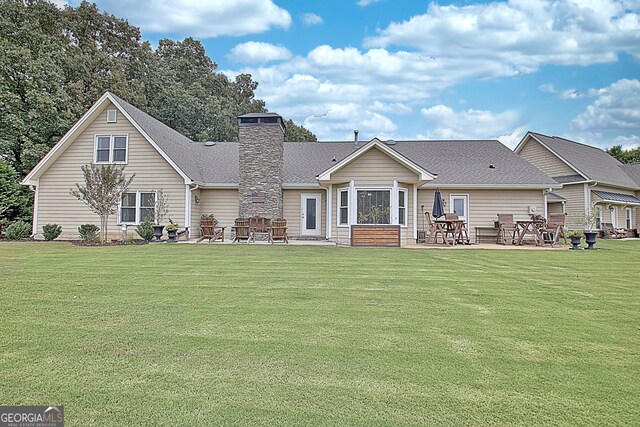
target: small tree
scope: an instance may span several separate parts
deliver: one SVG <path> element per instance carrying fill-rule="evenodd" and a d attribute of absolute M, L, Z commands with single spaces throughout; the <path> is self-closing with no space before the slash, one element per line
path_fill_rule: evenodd
<path fill-rule="evenodd" d="M 156 193 L 154 216 L 155 225 L 159 225 L 163 221 L 167 214 L 169 209 L 168 196 L 164 194 L 162 189 L 159 189 Z"/>
<path fill-rule="evenodd" d="M 76 189 L 71 189 L 69 193 L 87 205 L 91 211 L 100 216 L 101 225 L 100 230 L 102 235 L 101 239 L 103 243 L 107 241 L 107 234 L 108 220 L 109 216 L 116 213 L 120 200 L 122 194 L 127 192 L 135 174 L 128 179 L 124 172 L 124 166 L 112 165 L 93 165 L 85 165 L 81 167 L 85 181 L 83 187 L 76 182 Z"/>

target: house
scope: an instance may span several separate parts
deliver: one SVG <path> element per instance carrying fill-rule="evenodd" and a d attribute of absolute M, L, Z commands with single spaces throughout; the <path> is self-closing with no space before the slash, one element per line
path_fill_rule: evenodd
<path fill-rule="evenodd" d="M 513 213 L 517 219 L 527 219 L 531 213 L 546 214 L 548 194 L 561 189 L 561 184 L 496 140 L 459 141 L 382 141 L 376 138 L 370 141 L 314 142 L 284 142 L 284 121 L 276 113 L 251 113 L 239 117 L 239 142 L 194 142 L 108 91 L 82 117 L 22 181 L 35 192 L 33 229 L 36 238 L 42 238 L 42 225 L 55 222 L 63 227 L 62 238 L 76 239 L 78 224 L 97 223 L 98 218 L 68 192 L 77 183 L 83 181 L 81 166 L 87 164 L 123 164 L 128 175 L 136 173 L 130 191 L 123 196 L 118 215 L 110 219 L 109 232 L 119 238 L 121 226 L 134 226 L 153 211 L 156 191 L 162 189 L 169 199 L 169 217 L 175 222 L 192 228 L 192 238 L 197 237 L 200 214 L 214 214 L 221 226 L 231 227 L 236 217 L 262 216 L 287 218 L 289 235 L 331 240 L 343 244 L 351 243 L 351 226 L 359 224 L 393 225 L 399 232 L 401 244 L 414 243 L 419 231 L 424 229 L 423 212 L 432 210 L 435 189 L 440 187 L 446 211 L 457 213 L 468 222 L 470 228 L 492 226 L 498 212 Z"/>
<path fill-rule="evenodd" d="M 547 211 L 567 213 L 569 228 L 583 229 L 582 219 L 586 211 L 592 208 L 596 210 L 598 227 L 603 223 L 612 223 L 615 228 L 637 229 L 640 218 L 640 165 L 624 165 L 601 149 L 558 137 L 528 132 L 515 149 L 516 153 L 562 184 L 562 188 L 557 188 L 547 195 Z"/>

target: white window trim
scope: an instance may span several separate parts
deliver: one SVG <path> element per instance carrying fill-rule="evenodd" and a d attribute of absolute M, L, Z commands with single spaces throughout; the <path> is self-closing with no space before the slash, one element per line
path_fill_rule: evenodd
<path fill-rule="evenodd" d="M 356 186 L 338 188 L 336 192 L 337 196 L 336 205 L 336 227 L 341 228 L 347 228 L 352 225 L 357 225 L 357 191 L 390 191 L 390 224 L 378 224 L 381 225 L 400 225 L 401 228 L 408 228 L 408 210 L 409 212 L 408 188 L 402 187 L 397 187 L 397 196 L 394 201 L 393 193 L 394 187 L 378 187 Z M 341 193 L 346 191 L 348 195 L 347 205 L 348 213 L 348 223 L 340 223 Z M 397 216 L 399 211 L 399 202 L 400 192 L 404 192 L 405 207 L 404 224 L 400 224 Z M 352 215 L 352 213 L 355 213 L 355 221 Z M 396 217 L 398 221 L 393 221 Z M 350 191 L 351 187 L 353 192 Z"/>
<path fill-rule="evenodd" d="M 110 135 L 104 134 L 96 134 L 94 137 L 94 141 L 93 164 L 128 164 L 129 140 L 129 134 L 114 134 Z M 109 137 L 109 161 L 105 162 L 97 162 L 98 143 L 98 139 L 102 137 Z M 113 161 L 115 145 L 114 140 L 117 137 L 122 137 L 126 138 L 125 160 L 121 162 L 115 162 Z"/>
<path fill-rule="evenodd" d="M 466 211 L 464 219 L 466 223 L 469 223 L 470 215 L 469 209 L 470 202 L 470 198 L 468 193 L 453 193 L 449 195 L 449 207 L 450 213 L 453 213 L 453 208 L 454 204 L 453 200 L 456 198 L 464 198 L 465 200 L 465 205 Z"/>
<path fill-rule="evenodd" d="M 107 109 L 106 112 L 106 122 L 109 123 L 116 123 L 117 121 L 117 109 Z M 113 114 L 113 120 L 110 120 L 110 114 Z"/>
<path fill-rule="evenodd" d="M 626 207 L 625 210 L 625 226 L 629 225 L 628 226 L 627 229 L 633 229 L 633 213 L 632 208 L 628 207 Z M 628 225 L 627 223 L 628 221 Z"/>
<path fill-rule="evenodd" d="M 117 216 L 117 225 L 129 225 L 136 226 L 141 223 L 140 217 L 141 207 L 141 193 L 154 193 L 156 202 L 158 195 L 158 190 L 144 189 L 139 190 L 130 190 L 123 193 L 124 194 L 129 194 L 136 193 L 136 197 L 135 210 L 136 208 L 135 222 L 123 222 L 121 218 L 122 201 L 122 193 L 119 198 Z M 155 212 L 155 205 L 154 210 Z"/>
<path fill-rule="evenodd" d="M 336 210 L 337 214 L 336 222 L 336 226 L 342 228 L 347 228 L 351 225 L 349 224 L 350 212 L 350 208 L 349 204 L 350 200 L 349 193 L 349 187 L 344 187 L 342 188 L 338 188 L 336 192 L 337 196 Z M 347 223 L 341 223 L 340 218 L 341 220 L 341 208 L 343 207 L 341 204 L 341 195 L 343 192 L 347 192 Z"/>
<path fill-rule="evenodd" d="M 596 212 L 596 217 L 599 223 L 599 229 L 602 229 L 603 219 L 603 210 L 601 205 L 595 205 L 594 208 Z"/>

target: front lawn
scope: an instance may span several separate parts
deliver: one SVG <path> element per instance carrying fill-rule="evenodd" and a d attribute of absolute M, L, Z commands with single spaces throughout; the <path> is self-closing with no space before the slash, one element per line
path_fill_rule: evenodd
<path fill-rule="evenodd" d="M 598 242 L 599 251 L 425 250 L 246 245 L 156 245 L 105 247 L 76 247 L 66 243 L 0 243 L 0 405 L 65 404 L 66 426 L 167 425 L 277 426 L 282 425 L 609 425 L 640 425 L 640 241 Z"/>

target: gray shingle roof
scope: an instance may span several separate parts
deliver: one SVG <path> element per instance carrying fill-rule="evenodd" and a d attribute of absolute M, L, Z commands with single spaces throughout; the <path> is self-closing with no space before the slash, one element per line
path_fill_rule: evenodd
<path fill-rule="evenodd" d="M 556 181 L 546 175 L 496 140 L 475 140 L 471 141 L 399 141 L 389 147 L 430 172 L 439 175 L 433 185 L 537 186 L 541 188 L 556 185 Z M 220 142 L 208 147 L 202 142 L 195 142 L 111 93 L 116 101 L 178 167 L 193 181 L 203 184 L 238 184 L 238 142 Z M 354 151 L 366 145 L 364 141 L 356 147 L 352 141 L 339 142 L 286 142 L 284 146 L 284 184 L 317 184 L 316 176 L 342 160 Z M 261 115 L 275 115 L 275 113 L 257 113 Z"/>
<path fill-rule="evenodd" d="M 612 192 L 603 191 L 599 190 L 592 190 L 592 194 L 593 193 L 604 200 L 617 202 L 626 203 L 640 204 L 640 200 L 634 196 L 630 195 Z"/>
<path fill-rule="evenodd" d="M 624 164 L 620 166 L 622 170 L 634 180 L 639 187 L 640 185 L 640 163 L 635 163 L 631 164 Z"/>
<path fill-rule="evenodd" d="M 584 178 L 580 175 L 568 175 L 564 176 L 556 176 L 552 177 L 558 182 L 564 184 L 564 183 L 568 183 L 584 181 Z"/>
<path fill-rule="evenodd" d="M 627 175 L 620 167 L 622 164 L 617 160 L 601 149 L 576 142 L 555 136 L 551 137 L 541 134 L 531 132 L 534 136 L 578 170 L 589 179 L 604 184 L 609 184 L 617 186 L 636 188 L 639 185 Z"/>
<path fill-rule="evenodd" d="M 201 172 L 195 159 L 191 140 L 148 114 L 111 93 L 111 95 L 117 102 L 121 108 L 127 112 L 131 117 L 174 163 L 191 179 L 198 181 L 201 176 Z"/>
<path fill-rule="evenodd" d="M 557 202 L 566 201 L 567 199 L 554 193 L 548 193 L 547 196 L 547 201 L 550 202 Z"/>

